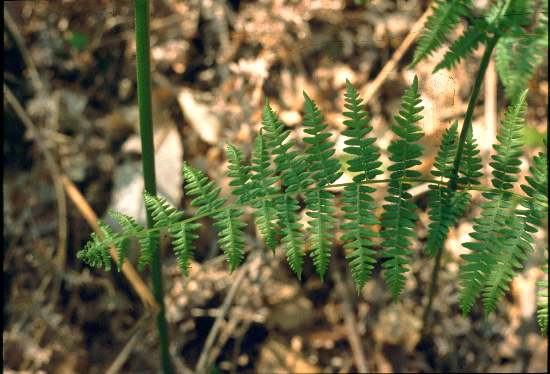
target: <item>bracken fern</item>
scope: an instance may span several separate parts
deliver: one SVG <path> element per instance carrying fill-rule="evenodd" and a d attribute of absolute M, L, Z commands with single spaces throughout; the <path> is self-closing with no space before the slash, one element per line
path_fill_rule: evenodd
<path fill-rule="evenodd" d="M 334 245 L 338 205 L 342 211 L 341 240 L 358 293 L 363 288 L 378 260 L 382 259 L 383 274 L 394 297 L 402 292 L 411 260 L 412 241 L 416 236 L 417 208 L 409 191 L 413 184 L 424 181 L 416 168 L 421 165 L 422 146 L 418 143 L 424 135 L 419 125 L 422 111 L 418 80 L 415 76 L 411 86 L 405 90 L 399 112 L 390 128 L 396 137 L 388 146 L 390 180 L 376 180 L 382 173 L 380 155 L 368 116 L 357 90 L 346 81 L 344 120 L 344 153 L 349 156 L 346 170 L 353 175 L 352 182 L 344 184 L 339 205 L 337 193 L 331 188 L 343 173 L 322 114 L 311 98 L 304 93 L 304 150 L 289 138 L 290 132 L 265 100 L 262 116 L 262 127 L 255 141 L 250 163 L 235 146 L 227 145 L 228 176 L 234 203 L 219 195 L 221 188 L 203 172 L 185 163 L 183 169 L 186 193 L 192 200 L 188 211 L 178 211 L 161 198 L 144 194 L 144 201 L 153 218 L 154 228 L 145 229 L 131 217 L 115 212 L 110 213 L 121 229 L 121 233 L 100 221 L 101 235 L 92 234 L 91 239 L 77 256 L 91 266 L 111 269 L 110 246 L 116 247 L 119 271 L 126 258 L 131 238 L 136 238 L 140 246 L 139 267 L 151 264 L 150 241 L 159 241 L 161 230 L 169 233 L 181 273 L 187 275 L 195 251 L 194 242 L 198 237 L 199 219 L 210 217 L 218 233 L 218 241 L 232 272 L 245 258 L 244 207 L 251 207 L 256 225 L 267 249 L 275 251 L 281 243 L 291 268 L 298 278 L 302 277 L 306 251 L 310 252 L 316 272 L 323 278 L 326 274 Z M 518 181 L 526 100 L 526 91 L 509 108 L 499 130 L 491 165 L 493 169 L 492 188 L 479 186 L 481 159 L 471 131 L 466 136 L 457 181 L 458 189 L 449 188 L 458 138 L 456 122 L 445 131 L 433 168 L 429 187 L 428 204 L 430 221 L 425 252 L 432 256 L 441 251 L 450 228 L 456 224 L 468 208 L 471 197 L 468 190 L 481 190 L 486 201 L 481 204 L 481 216 L 475 220 L 472 241 L 464 244 L 471 252 L 463 256 L 465 262 L 460 271 L 460 306 L 465 313 L 470 311 L 476 298 L 481 295 L 486 312 L 492 311 L 532 249 L 533 235 L 546 219 L 548 203 L 547 164 L 545 153 L 534 157 L 526 183 L 520 186 L 526 195 L 520 196 L 513 192 L 513 184 Z M 387 182 L 389 187 L 381 217 L 375 214 L 376 204 L 372 196 L 379 182 Z M 301 196 L 305 203 L 304 211 L 308 219 L 305 231 L 300 218 Z"/>

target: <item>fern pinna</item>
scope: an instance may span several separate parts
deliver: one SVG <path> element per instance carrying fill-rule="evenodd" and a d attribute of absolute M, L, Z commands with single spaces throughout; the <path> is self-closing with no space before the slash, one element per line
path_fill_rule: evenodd
<path fill-rule="evenodd" d="M 100 221 L 101 235 L 94 234 L 77 256 L 91 266 L 111 268 L 110 247 L 116 247 L 119 270 L 126 258 L 131 238 L 136 238 L 140 248 L 139 264 L 141 268 L 151 263 L 150 240 L 159 241 L 161 230 L 169 233 L 181 273 L 187 275 L 195 251 L 194 242 L 198 237 L 199 219 L 210 217 L 218 233 L 218 242 L 232 271 L 242 262 L 245 256 L 244 207 L 251 208 L 259 234 L 269 250 L 276 250 L 281 243 L 291 268 L 298 278 L 302 277 L 305 255 L 309 250 L 318 275 L 325 277 L 334 245 L 338 205 L 342 211 L 341 240 L 358 292 L 363 288 L 378 260 L 382 260 L 383 274 L 394 297 L 403 290 L 412 252 L 412 240 L 416 237 L 417 209 L 409 192 L 412 184 L 425 181 L 414 168 L 421 164 L 422 146 L 417 142 L 424 136 L 419 124 L 422 109 L 417 77 L 404 93 L 400 109 L 391 128 L 396 137 L 387 149 L 391 163 L 388 167 L 389 180 L 376 179 L 382 173 L 380 155 L 368 116 L 357 90 L 346 81 L 344 120 L 344 153 L 348 155 L 347 172 L 354 174 L 352 182 L 337 186 L 344 188 L 340 196 L 330 188 L 343 173 L 322 114 L 311 98 L 305 94 L 304 123 L 304 150 L 288 137 L 291 133 L 266 101 L 262 113 L 262 127 L 255 141 L 250 162 L 235 146 L 227 145 L 228 177 L 234 202 L 228 203 L 220 194 L 220 188 L 201 171 L 187 164 L 183 168 L 186 193 L 192 199 L 190 208 L 184 212 L 176 210 L 162 198 L 145 194 L 144 201 L 154 220 L 154 228 L 146 229 L 129 216 L 114 212 L 110 214 L 121 228 L 119 232 Z M 472 251 L 465 256 L 460 275 L 461 293 L 460 304 L 464 312 L 470 311 L 477 296 L 483 295 L 485 310 L 492 311 L 532 246 L 532 235 L 545 219 L 548 205 L 547 164 L 545 155 L 535 156 L 526 184 L 520 186 L 526 195 L 519 196 L 512 191 L 519 169 L 522 144 L 521 139 L 526 99 L 525 92 L 508 110 L 500 128 L 493 158 L 493 189 L 479 186 L 481 160 L 471 130 L 466 137 L 456 190 L 448 188 L 457 141 L 457 125 L 453 124 L 445 132 L 433 167 L 428 204 L 430 220 L 426 250 L 431 256 L 442 250 L 448 231 L 466 211 L 470 201 L 469 190 L 482 190 L 487 201 L 482 204 L 482 214 L 475 222 L 472 241 L 463 245 Z M 376 183 L 387 182 L 389 187 L 381 217 L 375 214 L 376 204 L 372 196 Z M 306 230 L 300 216 L 300 196 L 305 200 Z"/>
<path fill-rule="evenodd" d="M 418 81 L 415 76 L 412 86 L 405 91 L 398 116 L 394 117 L 395 123 L 391 128 L 400 139 L 392 141 L 388 149 L 390 155 L 389 159 L 394 163 L 387 168 L 391 172 L 388 190 L 389 196 L 384 198 L 389 204 L 383 206 L 384 210 L 381 217 L 383 230 L 381 234 L 383 238 L 382 246 L 384 250 L 383 256 L 389 258 L 382 264 L 386 270 L 384 274 L 386 280 L 389 284 L 392 293 L 396 298 L 404 287 L 405 277 L 403 273 L 407 272 L 407 266 L 410 262 L 409 258 L 412 253 L 410 240 L 415 236 L 414 229 L 416 225 L 417 216 L 415 206 L 410 200 L 413 196 L 407 192 L 413 185 L 402 180 L 406 178 L 417 178 L 421 176 L 420 172 L 410 169 L 421 164 L 422 146 L 416 142 L 423 137 L 422 129 L 417 124 L 423 117 L 417 114 L 424 108 L 419 105 L 421 101 L 418 86 Z"/>
<path fill-rule="evenodd" d="M 349 110 L 342 114 L 347 118 L 343 123 L 348 127 L 342 134 L 349 138 L 345 143 L 344 152 L 353 157 L 347 161 L 348 171 L 358 173 L 353 178 L 354 183 L 346 186 L 343 194 L 342 205 L 343 216 L 346 221 L 340 226 L 345 233 L 341 237 L 344 248 L 350 250 L 346 257 L 350 264 L 351 273 L 358 291 L 361 290 L 370 277 L 373 268 L 376 263 L 373 238 L 377 238 L 377 233 L 372 229 L 373 225 L 380 224 L 374 213 L 376 207 L 374 200 L 370 194 L 374 192 L 376 188 L 360 184 L 364 181 L 373 180 L 376 176 L 383 173 L 379 167 L 383 164 L 379 160 L 380 152 L 375 145 L 376 138 L 367 136 L 373 130 L 370 125 L 367 112 L 362 108 L 362 101 L 357 91 L 350 82 L 346 81 L 345 109 Z"/>
<path fill-rule="evenodd" d="M 451 44 L 441 60 L 435 67 L 434 71 L 441 69 L 453 69 L 460 61 L 469 57 L 481 45 L 485 45 L 489 48 L 495 48 L 495 63 L 497 72 L 504 86 L 506 95 L 510 99 L 514 99 L 523 91 L 535 72 L 536 67 L 541 64 L 547 54 L 548 42 L 548 6 L 546 0 L 500 0 L 492 2 L 484 17 L 480 17 L 471 0 L 434 0 L 432 7 L 432 14 L 426 21 L 415 50 L 412 67 L 431 55 L 447 43 Z M 463 33 L 453 41 L 449 42 L 450 37 L 459 25 L 461 20 L 465 20 Z"/>
<path fill-rule="evenodd" d="M 532 235 L 537 230 L 533 223 L 540 221 L 533 217 L 540 208 L 525 210 L 514 209 L 513 183 L 518 181 L 519 166 L 522 162 L 519 158 L 522 154 L 522 135 L 527 92 L 525 91 L 507 111 L 497 136 L 498 144 L 494 145 L 496 154 L 492 156 L 493 162 L 489 163 L 493 168 L 492 184 L 497 191 L 482 193 L 487 201 L 481 204 L 481 216 L 475 220 L 474 231 L 470 235 L 475 241 L 465 243 L 464 246 L 472 252 L 462 256 L 465 262 L 460 271 L 461 292 L 459 302 L 464 313 L 469 313 L 478 294 L 482 294 L 484 307 L 487 312 L 493 311 L 498 301 L 508 289 L 510 281 L 525 261 L 527 254 L 531 252 L 533 240 Z M 528 185 L 522 189 L 532 192 L 527 205 L 547 206 L 547 187 L 541 194 L 546 196 L 543 203 L 535 200 L 536 190 L 542 189 L 533 178 L 528 178 Z"/>

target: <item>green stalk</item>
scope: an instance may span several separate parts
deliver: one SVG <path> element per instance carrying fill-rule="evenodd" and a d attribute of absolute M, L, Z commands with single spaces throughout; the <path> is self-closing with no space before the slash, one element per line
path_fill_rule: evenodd
<path fill-rule="evenodd" d="M 156 189 L 153 132 L 151 90 L 150 63 L 149 20 L 149 0 L 135 0 L 135 27 L 136 35 L 137 83 L 142 156 L 143 174 L 145 191 L 151 195 L 156 197 Z M 162 367 L 165 374 L 172 373 L 172 368 L 170 363 L 168 337 L 165 313 L 164 296 L 160 255 L 160 248 L 149 248 L 152 254 L 151 273 L 154 295 L 159 307 L 156 318 L 160 344 Z M 151 213 L 147 209 L 147 225 L 150 229 L 154 224 Z"/>
<path fill-rule="evenodd" d="M 485 49 L 471 94 L 459 139 L 459 141 L 453 165 L 452 173 L 449 182 L 449 188 L 453 191 L 458 190 L 458 175 L 462 158 L 465 143 L 468 133 L 471 129 L 474 109 L 478 99 L 482 83 L 493 51 L 501 34 L 495 34 L 487 43 Z M 440 248 L 435 258 L 432 273 L 429 294 L 429 299 L 423 315 L 423 325 L 422 330 L 425 334 L 429 326 L 429 322 L 431 318 L 432 304 L 436 291 L 439 271 L 443 248 Z"/>
<path fill-rule="evenodd" d="M 453 191 L 457 191 L 458 175 L 464 147 L 468 132 L 471 129 L 473 116 L 473 112 L 479 96 L 481 86 L 493 51 L 500 36 L 500 34 L 496 34 L 487 42 L 486 46 L 472 91 L 461 131 L 456 155 L 453 164 L 453 169 L 449 186 Z"/>

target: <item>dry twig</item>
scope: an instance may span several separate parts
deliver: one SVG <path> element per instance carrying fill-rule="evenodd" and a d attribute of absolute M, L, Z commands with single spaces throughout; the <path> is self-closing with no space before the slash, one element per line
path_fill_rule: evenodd
<path fill-rule="evenodd" d="M 38 128 L 32 121 L 11 90 L 4 83 L 4 95 L 5 99 L 12 108 L 27 130 L 32 139 L 35 141 L 40 151 L 44 156 L 46 163 L 51 175 L 55 190 L 58 208 L 58 233 L 59 243 L 56 258 L 59 269 L 63 270 L 66 262 L 67 240 L 67 206 L 66 199 L 61 181 L 62 173 L 51 152 L 42 142 L 42 137 Z M 54 301 L 57 296 L 58 291 L 54 295 Z"/>
<path fill-rule="evenodd" d="M 347 337 L 352 351 L 356 367 L 358 371 L 364 373 L 368 372 L 367 360 L 364 351 L 358 332 L 358 328 L 349 293 L 347 288 L 342 279 L 340 272 L 335 265 L 332 268 L 332 275 L 336 285 L 336 289 L 341 298 L 345 326 L 348 332 L 348 336 Z"/>
<path fill-rule="evenodd" d="M 395 68 L 405 53 L 418 36 L 427 18 L 431 13 L 431 5 L 416 22 L 409 33 L 395 52 L 377 76 L 361 93 L 365 100 L 364 103 L 368 103 L 378 91 L 388 76 Z"/>
<path fill-rule="evenodd" d="M 222 326 L 224 319 L 241 284 L 249 268 L 261 261 L 261 257 L 256 253 L 250 255 L 246 263 L 239 268 L 231 286 L 220 308 L 220 312 L 217 317 L 209 333 L 195 369 L 195 372 L 200 373 L 206 372 L 207 366 L 212 348 L 219 331 Z"/>

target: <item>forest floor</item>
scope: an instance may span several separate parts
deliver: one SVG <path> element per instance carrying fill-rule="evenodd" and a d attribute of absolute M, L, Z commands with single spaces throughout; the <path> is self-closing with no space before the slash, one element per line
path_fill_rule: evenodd
<path fill-rule="evenodd" d="M 4 31 L 4 81 L 20 103 L 33 128 L 4 103 L 4 309 L 3 356 L 5 373 L 151 373 L 159 371 L 157 334 L 147 301 L 149 270 L 138 273 L 142 282 L 115 271 L 91 270 L 75 257 L 93 231 L 94 215 L 105 220 L 111 208 L 144 220 L 135 80 L 135 46 L 132 1 L 65 1 L 5 3 L 13 21 Z M 217 245 L 212 225 L 205 219 L 189 278 L 181 276 L 168 242 L 162 245 L 171 352 L 177 372 L 194 372 L 198 366 L 224 372 L 349 372 L 367 370 L 371 372 L 547 372 L 547 343 L 536 324 L 536 282 L 541 280 L 547 231 L 536 234 L 536 250 L 494 313 L 485 317 L 479 304 L 464 318 L 457 305 L 459 259 L 483 197 L 476 193 L 467 215 L 451 230 L 445 246 L 432 324 L 423 332 L 422 323 L 433 263 L 423 251 L 428 224 L 426 186 L 419 186 L 413 194 L 420 211 L 412 264 L 403 294 L 394 302 L 377 266 L 372 279 L 359 294 L 354 289 L 340 242 L 335 245 L 328 278 L 321 282 L 308 257 L 301 282 L 290 271 L 282 250 L 267 253 L 250 223 L 247 230 L 247 261 L 231 275 Z M 222 193 L 229 195 L 224 148 L 230 142 L 248 154 L 260 126 L 261 110 L 265 97 L 289 127 L 300 132 L 304 89 L 317 102 L 334 134 L 341 134 L 344 82 L 348 78 L 368 100 L 368 111 L 385 160 L 392 132 L 387 131 L 404 90 L 417 74 L 422 94 L 425 159 L 420 172 L 428 176 L 443 130 L 456 120 L 461 124 L 481 50 L 450 72 L 431 73 L 440 54 L 410 70 L 415 25 L 429 5 L 427 1 L 370 1 L 363 7 L 344 0 L 187 1 L 155 0 L 152 7 L 151 30 L 153 94 L 158 191 L 178 208 L 188 207 L 190 200 L 182 192 L 181 168 L 183 160 L 205 171 L 222 185 Z M 491 63 L 474 120 L 474 132 L 486 161 L 504 108 L 503 91 Z M 548 89 L 546 60 L 531 82 L 527 116 L 525 162 L 542 149 L 546 134 Z M 343 162 L 343 138 L 335 135 L 337 155 Z M 401 54 L 392 70 L 382 71 L 396 53 Z M 381 187 L 375 197 L 381 207 L 385 190 Z"/>

